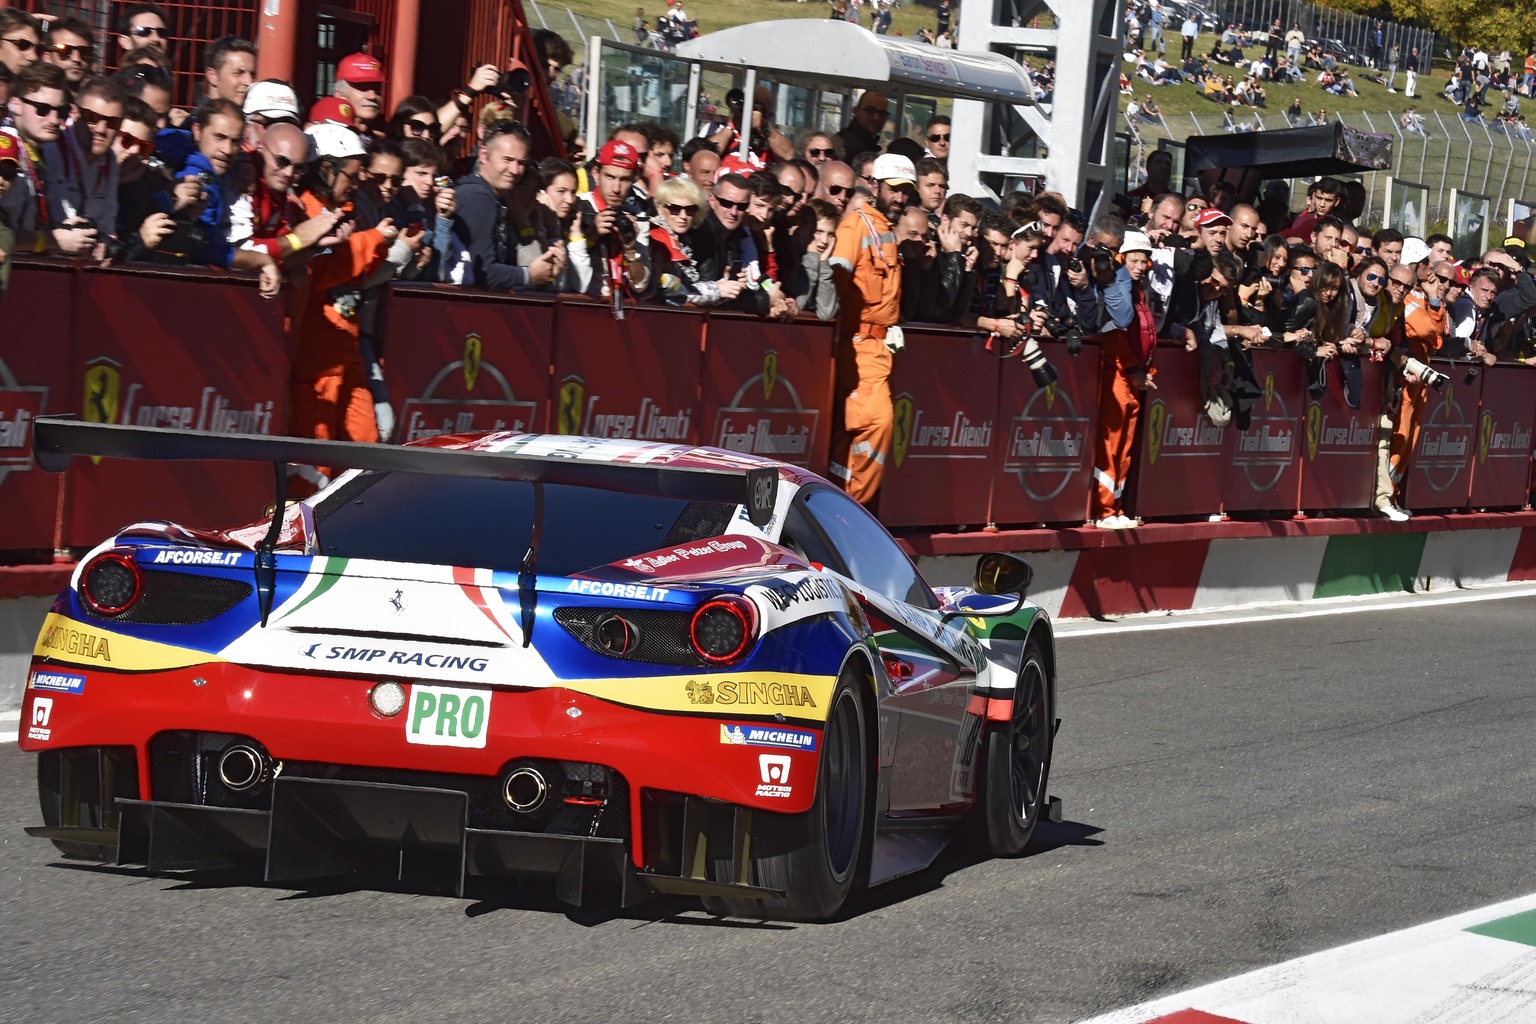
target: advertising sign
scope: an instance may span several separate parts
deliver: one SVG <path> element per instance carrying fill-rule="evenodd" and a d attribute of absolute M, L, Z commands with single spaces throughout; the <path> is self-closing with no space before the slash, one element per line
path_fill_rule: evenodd
<path fill-rule="evenodd" d="M 608 306 L 563 301 L 556 321 L 553 432 L 691 444 L 700 444 L 705 426 L 701 424 L 699 388 L 703 315 L 695 312 L 647 308 L 627 310 L 626 320 L 617 321 Z"/>
<path fill-rule="evenodd" d="M 1216 426 L 1206 417 L 1200 395 L 1200 357 L 1179 347 L 1160 347 L 1155 354 L 1157 390 L 1143 393 L 1139 463 L 1133 507 L 1134 514 L 1145 517 L 1207 515 L 1221 510 L 1223 485 L 1232 450 L 1235 426 Z"/>
<path fill-rule="evenodd" d="M 13 266 L 4 329 L 0 333 L 0 508 L 0 550 L 49 550 L 55 546 L 55 528 L 63 476 L 36 469 L 32 449 L 32 425 L 37 415 L 67 411 L 70 347 L 75 313 L 74 272 L 66 266 L 17 261 Z"/>
<path fill-rule="evenodd" d="M 893 443 L 879 505 L 880 519 L 889 526 L 986 523 L 992 483 L 997 430 L 1000 360 L 982 348 L 978 339 L 935 330 L 907 329 L 905 348 L 895 356 L 891 385 L 895 415 Z"/>
<path fill-rule="evenodd" d="M 552 358 L 555 318 L 554 301 L 495 296 L 465 298 L 462 291 L 425 288 L 398 288 L 389 296 L 383 350 L 386 380 L 397 419 L 393 440 L 402 443 L 442 434 L 494 430 L 545 432 L 549 416 L 549 367 Z"/>
<path fill-rule="evenodd" d="M 702 384 L 702 411 L 707 430 L 707 445 L 777 459 L 825 475 L 830 440 L 833 375 L 833 326 L 819 323 L 769 324 L 759 319 L 729 314 L 711 314 L 706 331 Z"/>
<path fill-rule="evenodd" d="M 1497 366 L 1482 370 L 1483 385 L 1469 503 L 1476 508 L 1523 507 L 1528 501 L 1533 444 L 1532 425 L 1536 420 L 1536 375 L 1525 367 Z"/>
<path fill-rule="evenodd" d="M 1257 379 L 1264 395 L 1252 408 L 1247 430 L 1237 430 L 1235 424 L 1228 430 L 1234 434 L 1233 452 L 1224 486 L 1223 505 L 1227 511 L 1295 512 L 1298 506 L 1303 407 L 1303 362 L 1293 354 L 1259 350 L 1252 352 Z M 1340 390 L 1336 372 L 1330 374 L 1330 390 Z"/>
<path fill-rule="evenodd" d="M 289 347 L 283 327 L 283 303 L 261 299 L 253 279 L 190 274 L 183 276 L 121 271 L 81 273 L 75 315 L 71 408 L 88 421 L 191 429 L 214 433 L 282 434 L 287 414 Z M 92 544 L 137 518 L 168 519 L 194 526 L 227 526 L 259 519 L 273 495 L 272 469 L 267 465 L 218 462 L 201 464 L 75 459 L 69 474 L 63 541 L 72 547 Z M 188 330 L 188 325 L 207 325 L 205 330 Z"/>
<path fill-rule="evenodd" d="M 1060 378 L 1047 388 L 1038 387 L 1021 359 L 1003 362 L 1000 419 L 995 465 L 1001 468 L 994 485 L 990 521 L 997 524 L 1054 523 L 1080 525 L 1087 517 L 1087 502 L 1092 484 L 1093 448 L 1097 427 L 1099 346 L 1088 342 L 1077 357 L 1069 356 L 1061 344 L 1044 347 Z"/>
<path fill-rule="evenodd" d="M 1466 506 L 1470 495 L 1472 463 L 1475 455 L 1482 384 L 1486 374 L 1482 374 L 1469 386 L 1460 375 L 1465 372 L 1437 363 L 1437 368 L 1454 376 L 1439 391 L 1429 390 L 1421 418 L 1418 441 L 1410 462 L 1406 484 L 1406 500 L 1410 509 L 1458 509 Z"/>
<path fill-rule="evenodd" d="M 1377 466 L 1378 425 L 1382 398 L 1382 373 L 1380 364 L 1361 361 L 1362 381 L 1361 409 L 1351 409 L 1335 379 L 1321 397 L 1306 397 L 1301 446 L 1300 509 L 1309 513 L 1368 509 L 1373 504 Z"/>

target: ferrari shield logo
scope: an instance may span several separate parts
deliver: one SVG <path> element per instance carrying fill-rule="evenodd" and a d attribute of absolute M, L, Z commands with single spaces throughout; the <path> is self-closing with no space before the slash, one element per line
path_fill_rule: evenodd
<path fill-rule="evenodd" d="M 1478 460 L 1480 464 L 1486 462 L 1494 430 L 1494 423 L 1492 411 L 1485 410 L 1482 414 L 1478 442 Z"/>
<path fill-rule="evenodd" d="M 765 352 L 762 373 L 763 396 L 766 402 L 770 399 L 777 380 L 777 352 L 771 349 Z"/>
<path fill-rule="evenodd" d="M 1442 405 L 1442 410 L 1444 414 L 1448 416 L 1454 406 L 1454 387 L 1449 385 L 1444 388 L 1444 395 Z"/>
<path fill-rule="evenodd" d="M 1322 420 L 1322 413 L 1320 405 L 1312 404 L 1308 407 L 1306 418 L 1306 433 L 1307 455 L 1309 461 L 1314 461 L 1320 444 Z"/>
<path fill-rule="evenodd" d="M 1058 383 L 1054 381 L 1047 385 L 1045 391 L 1045 396 L 1046 406 L 1048 411 L 1052 409 L 1058 388 Z"/>
<path fill-rule="evenodd" d="M 115 365 L 102 361 L 89 367 L 84 374 L 84 417 L 88 422 L 105 423 L 115 423 L 118 415 L 121 376 Z"/>
<path fill-rule="evenodd" d="M 1149 464 L 1155 464 L 1159 454 L 1161 441 L 1166 418 L 1166 407 L 1163 402 L 1157 401 L 1152 404 L 1148 412 L 1148 448 Z"/>
<path fill-rule="evenodd" d="M 898 467 L 903 463 L 908 451 L 913 417 L 913 404 L 909 395 L 903 394 L 894 402 L 894 452 L 895 462 Z"/>
<path fill-rule="evenodd" d="M 482 363 L 482 339 L 476 334 L 470 334 L 465 339 L 462 366 L 465 391 L 470 394 L 474 391 Z"/>
<path fill-rule="evenodd" d="M 1273 373 L 1268 373 L 1266 377 L 1264 389 L 1264 398 L 1266 411 L 1270 408 L 1273 402 L 1274 397 L 1275 383 Z"/>
<path fill-rule="evenodd" d="M 565 435 L 579 434 L 581 429 L 584 394 L 583 382 L 580 378 L 572 377 L 562 384 L 559 395 L 558 432 Z"/>

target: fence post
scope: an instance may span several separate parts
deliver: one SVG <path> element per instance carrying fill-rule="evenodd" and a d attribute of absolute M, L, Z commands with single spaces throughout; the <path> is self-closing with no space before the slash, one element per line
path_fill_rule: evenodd
<path fill-rule="evenodd" d="M 619 36 L 611 20 L 611 19 L 604 18 L 614 42 L 624 42 Z"/>
<path fill-rule="evenodd" d="M 1530 168 L 1531 158 L 1532 143 L 1530 139 L 1525 139 L 1527 149 L 1526 156 L 1519 193 L 1516 198 L 1523 202 L 1525 195 L 1526 184 Z"/>
<path fill-rule="evenodd" d="M 573 25 L 577 38 L 582 38 L 586 36 L 577 17 L 571 9 L 567 7 L 567 13 Z M 589 141 L 589 146 L 592 144 Z"/>

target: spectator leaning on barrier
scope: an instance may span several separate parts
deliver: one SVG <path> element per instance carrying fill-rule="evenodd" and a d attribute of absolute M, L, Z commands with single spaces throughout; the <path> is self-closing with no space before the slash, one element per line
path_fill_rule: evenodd
<path fill-rule="evenodd" d="M 200 105 L 192 120 L 192 137 L 197 148 L 189 154 L 176 175 L 179 179 L 196 179 L 202 186 L 202 213 L 195 219 L 202 237 L 192 239 L 186 255 L 189 261 L 224 268 L 231 266 L 234 250 L 229 240 L 231 231 L 230 208 L 232 201 L 244 191 L 246 166 L 241 150 L 244 125 L 242 109 L 231 100 L 211 99 Z"/>
<path fill-rule="evenodd" d="M 201 204 L 201 185 L 197 181 L 179 182 L 170 200 L 162 202 L 161 195 L 172 191 L 172 177 L 160 160 L 150 161 L 155 151 L 156 114 L 140 100 L 130 98 L 125 101 L 123 119 L 114 145 L 119 171 L 117 235 L 125 247 L 119 259 L 125 262 L 155 258 L 157 249 L 177 226 L 170 212 Z"/>
<path fill-rule="evenodd" d="M 798 308 L 815 314 L 819 320 L 830 321 L 838 319 L 838 305 L 837 286 L 830 261 L 837 231 L 838 217 L 836 209 L 824 201 L 812 200 L 808 205 L 809 220 L 814 224 L 809 247 L 802 257 L 802 291 L 793 296 Z"/>
<path fill-rule="evenodd" d="M 769 309 L 769 297 L 758 285 L 761 273 L 756 247 L 746 222 L 752 199 L 748 180 L 737 173 L 724 173 L 713 184 L 709 200 L 710 210 L 695 230 L 694 257 L 699 263 L 701 281 L 720 281 L 723 291 L 725 281 L 736 281 L 743 286 L 733 298 L 721 298 L 729 307 L 766 316 Z"/>
<path fill-rule="evenodd" d="M 113 146 L 122 124 L 125 96 L 120 86 L 110 79 L 97 78 L 91 81 L 74 96 L 77 115 L 73 124 L 49 149 L 49 161 L 56 155 L 80 179 L 82 200 L 80 215 L 97 226 L 99 240 L 104 241 L 117 234 L 119 169 Z"/>
<path fill-rule="evenodd" d="M 394 199 L 381 212 L 404 231 L 420 224 L 423 235 L 423 245 L 415 263 L 402 271 L 406 279 L 431 282 L 441 280 L 442 262 L 452 243 L 452 220 L 455 209 L 455 194 L 447 180 L 440 178 L 446 168 L 446 158 L 439 146 L 429 140 L 413 138 L 401 143 L 402 164 L 402 186 Z M 572 167 L 567 191 L 573 202 L 575 194 L 575 175 Z M 563 238 L 565 233 L 551 231 L 548 237 Z"/>
<path fill-rule="evenodd" d="M 16 234 L 15 244 L 21 252 L 89 255 L 101 240 L 97 228 L 79 216 L 84 204 L 83 185 L 59 154 L 57 144 L 64 134 L 62 126 L 71 109 L 62 69 L 50 64 L 33 62 L 16 75 L 8 107 L 20 148 L 22 173 L 0 204 Z"/>
<path fill-rule="evenodd" d="M 917 172 L 908 158 L 888 154 L 875 160 L 873 175 L 876 180 L 875 203 L 845 215 L 839 224 L 831 262 L 839 283 L 840 315 L 838 333 L 833 445 L 829 470 L 855 500 L 870 506 L 877 498 L 891 447 L 894 415 L 889 383 L 893 352 L 901 343 L 898 329 L 893 337 L 901 306 L 901 276 L 892 222 L 916 197 Z"/>
<path fill-rule="evenodd" d="M 735 300 L 746 287 L 737 277 L 704 278 L 707 269 L 701 259 L 700 247 L 708 248 L 708 242 L 698 234 L 698 229 L 709 213 L 708 201 L 703 190 L 689 178 L 679 177 L 666 180 L 659 185 L 655 197 L 658 213 L 650 232 L 649 240 L 652 268 L 661 298 L 670 304 L 708 307 Z"/>
<path fill-rule="evenodd" d="M 578 236 L 574 234 L 570 241 L 570 257 L 577 272 L 583 293 L 609 299 L 618 311 L 626 294 L 639 299 L 651 285 L 649 246 L 641 240 L 648 235 L 649 221 L 635 204 L 627 202 L 643 159 L 633 144 L 618 138 L 606 143 L 598 153 L 592 174 L 592 190 L 578 196 Z"/>
<path fill-rule="evenodd" d="M 453 221 L 454 242 L 443 271 L 453 283 L 496 291 L 518 291 L 546 284 L 558 276 L 566 260 L 566 249 L 556 245 L 520 266 L 517 241 L 509 210 L 513 189 L 527 171 L 530 142 L 526 128 L 514 121 L 499 121 L 488 128 L 480 145 L 476 171 L 458 181 L 455 187 L 456 212 Z"/>
<path fill-rule="evenodd" d="M 328 212 L 309 218 L 292 193 L 308 167 L 309 138 L 291 123 L 278 123 L 268 128 L 253 157 L 257 172 L 248 188 L 231 203 L 229 240 L 235 251 L 232 265 L 237 269 L 260 270 L 270 263 L 280 263 L 332 233 L 338 214 Z"/>

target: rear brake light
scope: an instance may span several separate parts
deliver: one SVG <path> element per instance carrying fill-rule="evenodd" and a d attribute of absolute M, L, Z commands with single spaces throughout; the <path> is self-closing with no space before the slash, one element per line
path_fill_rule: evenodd
<path fill-rule="evenodd" d="M 138 599 L 143 591 L 143 576 L 137 565 L 129 556 L 118 553 L 105 553 L 90 561 L 84 568 L 81 576 L 80 595 L 92 611 L 105 616 L 119 615 L 128 610 Z"/>
<path fill-rule="evenodd" d="M 724 665 L 738 661 L 755 642 L 757 625 L 755 607 L 742 597 L 727 596 L 713 599 L 700 606 L 690 621 L 689 634 L 691 644 L 698 655 L 711 664 Z"/>

